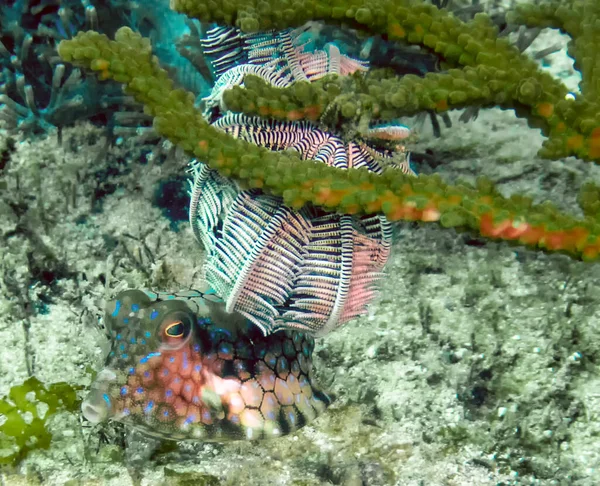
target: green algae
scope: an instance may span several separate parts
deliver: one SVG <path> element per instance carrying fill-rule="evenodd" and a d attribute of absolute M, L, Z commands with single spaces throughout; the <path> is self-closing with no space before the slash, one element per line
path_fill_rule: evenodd
<path fill-rule="evenodd" d="M 168 484 L 172 484 L 175 486 L 220 486 L 221 484 L 220 480 L 215 476 L 199 472 L 180 472 L 165 466 L 164 471 L 165 478 L 168 478 Z"/>
<path fill-rule="evenodd" d="M 0 417 L 5 417 L 0 427 L 0 465 L 14 465 L 21 461 L 30 451 L 37 449 L 48 449 L 53 436 L 47 426 L 48 419 L 58 412 L 65 411 L 73 412 L 79 409 L 80 402 L 75 391 L 82 388 L 64 382 L 60 382 L 45 386 L 41 381 L 34 377 L 30 377 L 23 384 L 14 386 L 10 390 L 8 396 L 0 400 Z"/>

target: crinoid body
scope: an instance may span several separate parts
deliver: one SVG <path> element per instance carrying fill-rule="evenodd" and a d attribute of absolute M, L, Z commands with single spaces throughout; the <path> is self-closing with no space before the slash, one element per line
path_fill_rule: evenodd
<path fill-rule="evenodd" d="M 197 239 L 202 242 L 208 252 L 206 276 L 211 286 L 224 298 L 228 312 L 238 311 L 252 321 L 267 334 L 283 328 L 295 328 L 322 334 L 365 312 L 366 306 L 375 296 L 390 249 L 392 228 L 383 215 L 357 216 L 327 212 L 309 205 L 297 210 L 284 205 L 281 198 L 264 194 L 260 189 L 243 189 L 196 160 L 192 165 L 190 221 Z M 342 135 L 325 131 L 316 123 L 268 120 L 230 112 L 222 99 L 224 90 L 243 83 L 245 74 L 255 74 L 271 85 L 284 87 L 299 81 L 310 82 L 329 74 L 347 75 L 359 70 L 367 70 L 368 66 L 343 54 L 338 46 L 329 42 L 323 49 L 310 49 L 304 29 L 252 34 L 245 34 L 236 29 L 219 27 L 208 32 L 204 42 L 205 54 L 211 58 L 217 79 L 211 94 L 203 100 L 204 116 L 216 127 L 235 137 L 277 151 L 291 149 L 298 151 L 304 160 L 310 159 L 342 169 L 363 168 L 380 174 L 386 166 L 394 166 L 409 174 L 414 174 L 400 140 L 410 132 L 400 125 L 382 129 L 374 128 L 364 140 L 345 140 Z M 375 145 L 374 141 L 394 142 L 393 148 Z"/>

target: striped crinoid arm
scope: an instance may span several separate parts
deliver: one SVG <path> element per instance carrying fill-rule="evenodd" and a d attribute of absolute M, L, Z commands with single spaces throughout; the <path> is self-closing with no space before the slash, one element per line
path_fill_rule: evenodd
<path fill-rule="evenodd" d="M 204 164 L 195 162 L 190 169 L 194 179 L 191 183 L 189 216 L 192 229 L 197 239 L 202 242 L 207 252 L 206 273 L 207 282 L 225 299 L 226 309 L 238 311 L 259 325 L 266 335 L 272 330 L 276 310 L 272 305 L 284 303 L 294 277 L 293 264 L 298 261 L 301 250 L 300 245 L 289 241 L 295 237 L 301 239 L 303 233 L 296 230 L 297 224 L 286 222 L 280 199 L 259 194 L 255 191 L 241 191 L 234 183 L 220 176 L 217 171 L 210 169 Z M 279 244 L 281 249 L 290 249 L 287 255 L 273 253 L 272 244 Z M 278 237 L 277 229 L 285 231 L 283 237 Z M 291 262 L 285 258 L 291 255 Z"/>
<path fill-rule="evenodd" d="M 305 122 L 281 122 L 255 117 L 249 117 L 242 114 L 229 113 L 214 122 L 213 126 L 222 130 L 235 138 L 239 138 L 249 142 L 275 150 L 283 150 L 289 148 L 301 147 L 313 143 L 319 143 L 315 140 L 316 136 L 312 133 L 317 130 L 312 124 Z"/>
<path fill-rule="evenodd" d="M 234 137 L 274 150 L 296 149 L 304 160 L 315 160 L 340 169 L 354 169 L 365 168 L 374 173 L 382 173 L 385 167 L 394 167 L 400 169 L 404 174 L 415 175 L 407 155 L 403 150 L 389 151 L 377 149 L 364 142 L 345 142 L 339 137 L 321 129 L 311 122 L 284 122 L 236 113 L 229 113 L 214 122 L 213 126 Z M 368 137 L 399 141 L 408 136 L 409 131 L 406 127 L 395 125 L 381 128 Z"/>
<path fill-rule="evenodd" d="M 284 328 L 296 328 L 323 335 L 347 321 L 364 313 L 368 304 L 376 296 L 390 248 L 391 226 L 384 217 L 378 215 L 359 218 L 348 215 L 330 214 L 311 208 L 295 211 L 282 205 L 281 200 L 252 191 L 240 191 L 221 223 L 209 229 L 213 234 L 206 270 L 206 277 L 211 286 L 225 299 L 227 312 L 237 311 L 258 325 L 265 334 Z"/>
<path fill-rule="evenodd" d="M 210 284 L 225 300 L 227 310 L 239 312 L 258 325 L 265 334 L 284 328 L 295 328 L 323 334 L 365 312 L 367 304 L 375 297 L 389 253 L 391 238 L 391 224 L 381 215 L 358 217 L 325 213 L 312 207 L 297 211 L 283 205 L 281 199 L 261 194 L 257 191 L 238 191 L 235 186 L 210 169 L 200 168 L 196 173 L 190 213 L 199 219 L 191 226 L 201 229 L 200 234 L 208 253 L 206 271 L 206 278 Z M 217 200 L 220 194 L 232 199 L 224 205 Z M 199 204 L 194 205 L 194 193 L 203 194 Z"/>
<path fill-rule="evenodd" d="M 223 221 L 222 230 L 215 228 L 216 233 L 215 244 L 207 263 L 207 280 L 226 301 L 226 311 L 238 311 L 257 324 L 265 334 L 272 332 L 275 326 L 275 319 L 280 312 L 275 307 L 283 305 L 292 289 L 296 274 L 304 255 L 304 248 L 308 241 L 309 223 L 296 212 L 282 205 L 280 199 L 250 191 L 244 191 L 239 193 L 233 205 Z"/>
<path fill-rule="evenodd" d="M 357 60 L 341 54 L 340 49 L 334 44 L 326 44 L 325 50 L 313 52 L 304 52 L 302 47 L 296 48 L 296 55 L 308 81 L 313 81 L 319 79 L 328 74 L 347 75 L 359 71 L 368 71 L 367 63 L 363 62 Z"/>
<path fill-rule="evenodd" d="M 232 68 L 221 76 L 211 91 L 211 94 L 203 99 L 205 116 L 208 117 L 210 110 L 216 107 L 223 111 L 226 109 L 223 101 L 223 93 L 227 90 L 243 84 L 245 76 L 249 74 L 256 76 L 273 86 L 278 87 L 283 87 L 287 85 L 287 80 L 282 78 L 271 70 L 263 66 L 244 64 Z"/>
<path fill-rule="evenodd" d="M 295 81 L 305 81 L 318 79 L 327 74 L 337 74 L 344 75 L 367 70 L 367 64 L 342 54 L 337 46 L 330 44 L 326 45 L 324 50 L 306 51 L 306 44 L 301 43 L 300 38 L 307 28 L 287 29 L 276 32 L 272 31 L 253 33 L 244 33 L 237 29 L 229 27 L 215 27 L 207 32 L 206 37 L 201 41 L 206 56 L 210 58 L 217 76 L 225 75 L 230 71 L 240 67 L 247 71 L 250 66 L 259 67 L 271 72 L 264 80 L 276 86 L 288 86 Z"/>
<path fill-rule="evenodd" d="M 207 279 L 225 300 L 227 310 L 240 312 L 254 322 L 267 334 L 281 328 L 296 328 L 323 335 L 339 325 L 365 312 L 366 306 L 374 298 L 390 248 L 390 223 L 380 215 L 358 217 L 332 214 L 310 207 L 298 211 L 285 207 L 281 199 L 268 197 L 255 190 L 240 190 L 226 212 L 219 215 L 221 226 L 213 216 L 212 226 L 204 224 L 203 228 L 211 234 L 213 249 L 208 258 Z M 363 168 L 378 173 L 382 173 L 387 154 L 376 150 L 364 143 L 344 143 L 340 137 L 324 131 L 309 122 L 281 122 L 237 114 L 227 113 L 211 124 L 233 137 L 275 150 L 296 149 L 302 157 L 344 170 L 351 168 Z M 206 205 L 215 210 L 220 210 L 210 199 L 216 192 L 212 185 L 203 181 L 210 189 Z M 197 180 L 206 179 L 205 170 L 197 173 Z M 195 207 L 193 194 L 191 210 Z"/>
<path fill-rule="evenodd" d="M 347 299 L 352 273 L 352 257 L 354 246 L 352 224 L 352 217 L 347 215 L 327 215 L 313 221 L 313 230 L 307 256 L 292 295 L 292 308 L 297 309 L 284 314 L 285 318 L 301 322 L 313 331 L 325 334 L 338 324 Z"/>
<path fill-rule="evenodd" d="M 367 306 L 377 294 L 383 273 L 383 268 L 389 255 L 391 243 L 391 225 L 384 217 L 374 216 L 358 219 L 348 215 L 322 214 L 311 219 L 312 229 L 306 255 L 296 281 L 288 306 L 282 316 L 284 320 L 291 322 L 287 327 L 296 327 L 314 332 L 318 335 L 323 335 L 351 319 L 363 314 Z"/>
<path fill-rule="evenodd" d="M 217 26 L 207 31 L 205 37 L 201 39 L 201 43 L 203 50 L 203 54 L 211 60 L 211 64 L 216 76 L 220 76 L 232 68 L 243 63 L 245 56 L 243 45 L 243 34 L 237 29 L 229 27 Z"/>
<path fill-rule="evenodd" d="M 220 176 L 218 172 L 195 160 L 190 165 L 189 172 L 191 176 L 189 191 L 190 198 L 189 217 L 190 226 L 197 241 L 203 244 L 205 249 L 214 246 L 216 237 L 212 230 L 219 224 L 219 220 L 222 215 L 232 204 L 237 193 L 235 184 Z"/>
<path fill-rule="evenodd" d="M 379 238 L 370 237 L 354 230 L 354 242 L 352 260 L 352 271 L 347 299 L 343 311 L 340 316 L 338 326 L 365 313 L 367 304 L 372 301 L 380 290 L 380 285 L 384 276 L 383 269 L 390 253 L 392 232 L 390 223 L 379 216 L 375 216 L 368 218 L 364 218 L 363 223 L 367 223 L 367 227 L 381 234 Z"/>

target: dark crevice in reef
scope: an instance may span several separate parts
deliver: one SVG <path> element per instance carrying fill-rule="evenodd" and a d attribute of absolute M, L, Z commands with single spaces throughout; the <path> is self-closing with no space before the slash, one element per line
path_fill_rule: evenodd
<path fill-rule="evenodd" d="M 178 223 L 188 220 L 188 215 L 189 197 L 187 191 L 189 178 L 186 176 L 175 176 L 159 182 L 154 193 L 153 204 L 162 210 L 163 214 L 170 222 L 171 229 L 177 232 Z"/>

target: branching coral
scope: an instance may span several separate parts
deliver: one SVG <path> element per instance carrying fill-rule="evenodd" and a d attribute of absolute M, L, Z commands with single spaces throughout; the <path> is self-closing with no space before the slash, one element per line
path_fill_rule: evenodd
<path fill-rule="evenodd" d="M 128 92 L 145 105 L 146 112 L 153 115 L 155 130 L 225 175 L 234 178 L 250 187 L 261 188 L 273 194 L 282 196 L 288 205 L 298 208 L 308 202 L 350 214 L 382 212 L 391 220 L 439 221 L 449 227 L 463 226 L 477 230 L 484 236 L 516 241 L 553 250 L 561 250 L 589 259 L 597 258 L 600 248 L 600 227 L 594 219 L 578 220 L 561 214 L 551 205 L 533 206 L 527 197 L 503 198 L 489 182 L 482 180 L 478 188 L 446 185 L 436 176 L 422 176 L 415 180 L 396 170 L 387 170 L 381 175 L 371 174 L 364 170 L 342 171 L 309 161 L 301 161 L 294 153 L 274 153 L 231 138 L 208 125 L 194 105 L 194 96 L 180 89 L 173 89 L 173 83 L 152 54 L 149 41 L 123 27 L 117 33 L 115 42 L 95 32 L 79 33 L 73 40 L 61 42 L 58 53 L 67 61 L 85 65 L 98 72 L 101 79 L 111 78 L 126 84 Z"/>
<path fill-rule="evenodd" d="M 173 7 L 199 19 L 230 22 L 245 30 L 298 26 L 310 18 L 336 23 L 347 23 L 361 30 L 425 47 L 439 56 L 449 70 L 444 73 L 429 73 L 424 77 L 408 76 L 398 79 L 328 80 L 309 88 L 298 86 L 279 91 L 269 90 L 269 94 L 243 93 L 248 99 L 241 103 L 240 92 L 229 97 L 230 109 L 284 118 L 318 117 L 334 104 L 340 107 L 341 120 L 351 121 L 359 116 L 384 119 L 414 114 L 424 110 L 444 111 L 469 106 L 498 106 L 515 109 L 518 116 L 525 117 L 532 126 L 539 127 L 548 138 L 539 154 L 544 158 L 558 158 L 574 155 L 585 160 L 600 160 L 600 112 L 593 85 L 594 48 L 596 37 L 593 26 L 599 15 L 599 7 L 592 1 L 571 0 L 568 7 L 555 2 L 540 7 L 532 6 L 524 7 L 508 19 L 524 21 L 533 26 L 552 26 L 561 28 L 574 38 L 570 52 L 583 74 L 582 93 L 574 99 L 564 99 L 569 91 L 562 83 L 538 69 L 537 64 L 506 39 L 498 37 L 498 29 L 485 14 L 478 14 L 471 22 L 463 22 L 444 9 L 439 9 L 422 1 L 406 0 L 398 2 L 362 0 L 326 5 L 316 2 L 299 2 L 282 9 L 280 2 L 264 0 L 251 2 L 207 4 L 190 0 L 173 0 Z M 276 105 L 285 99 L 287 103 L 283 111 L 272 108 L 260 99 Z M 312 91 L 311 96 L 298 99 L 298 90 Z"/>

